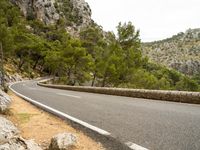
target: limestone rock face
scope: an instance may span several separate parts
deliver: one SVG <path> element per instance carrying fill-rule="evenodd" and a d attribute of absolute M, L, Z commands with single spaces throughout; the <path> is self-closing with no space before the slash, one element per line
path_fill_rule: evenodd
<path fill-rule="evenodd" d="M 6 119 L 2 117 L 0 117 L 0 150 L 43 150 L 38 146 L 37 142 L 36 144 L 33 140 L 26 140 L 20 137 L 19 132 L 19 131 L 15 126 L 13 123 Z"/>
<path fill-rule="evenodd" d="M 19 134 L 19 132 L 17 128 L 13 125 L 13 123 L 6 119 L 2 117 L 0 117 L 0 145 L 3 144 L 10 142 L 8 141 L 12 139 Z"/>
<path fill-rule="evenodd" d="M 67 150 L 72 147 L 76 144 L 77 140 L 76 136 L 72 135 L 74 134 L 68 133 L 62 133 L 60 134 L 59 134 L 55 136 L 51 139 L 51 143 L 49 147 L 49 150 Z"/>
<path fill-rule="evenodd" d="M 26 140 L 22 138 L 21 137 L 22 142 L 23 140 L 25 144 L 27 149 L 30 150 L 42 150 L 42 148 L 33 140 Z"/>
<path fill-rule="evenodd" d="M 6 75 L 5 73 L 4 79 L 5 77 L 5 82 L 7 83 L 18 82 L 16 81 L 21 81 L 24 79 L 17 73 L 16 73 L 12 75 L 11 75 L 7 73 Z"/>
<path fill-rule="evenodd" d="M 42 148 L 38 146 L 39 145 L 32 140 L 26 140 L 20 137 L 15 137 L 17 138 L 14 138 L 10 140 L 7 143 L 0 145 L 0 150 L 42 150 Z"/>
<path fill-rule="evenodd" d="M 55 8 L 54 5 L 54 1 L 52 0 L 12 0 L 12 2 L 19 6 L 21 10 L 26 18 L 31 19 L 36 18 L 42 21 L 47 24 L 52 24 L 56 22 L 59 18 L 59 14 L 57 13 Z"/>
<path fill-rule="evenodd" d="M 11 103 L 11 99 L 10 98 L 6 93 L 1 90 L 0 91 L 0 113 L 4 113 L 7 109 L 10 103 Z"/>
<path fill-rule="evenodd" d="M 66 23 L 66 29 L 70 32 L 81 31 L 79 30 L 87 26 L 92 22 L 91 15 L 91 10 L 88 4 L 88 3 L 83 0 L 10 0 L 19 7 L 27 19 L 37 19 L 42 21 L 47 25 L 51 24 L 55 24 L 59 19 L 63 19 Z"/>
<path fill-rule="evenodd" d="M 86 26 L 90 24 L 91 22 L 91 15 L 92 13 L 90 8 L 88 4 L 89 3 L 87 3 L 83 0 L 73 0 L 72 3 L 73 1 L 73 6 L 75 6 L 78 11 L 79 16 L 81 16 L 82 22 L 82 26 Z"/>
<path fill-rule="evenodd" d="M 172 62 L 168 65 L 171 67 L 175 69 L 180 71 L 180 72 L 190 75 L 194 75 L 200 73 L 200 59 L 199 61 L 195 60 L 194 61 L 192 60 L 188 60 L 184 62 Z"/>
<path fill-rule="evenodd" d="M 143 54 L 149 57 L 151 61 L 156 62 L 175 69 L 183 73 L 188 75 L 192 75 L 199 74 L 200 72 L 200 29 L 190 29 L 183 33 L 183 32 L 176 35 L 170 38 L 164 40 L 153 42 L 147 43 L 143 43 L 142 50 L 143 48 Z"/>

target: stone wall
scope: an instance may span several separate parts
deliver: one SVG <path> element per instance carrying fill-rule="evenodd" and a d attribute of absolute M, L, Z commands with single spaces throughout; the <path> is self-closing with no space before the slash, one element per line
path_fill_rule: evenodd
<path fill-rule="evenodd" d="M 172 91 L 154 90 L 134 89 L 115 88 L 108 88 L 94 87 L 90 87 L 72 86 L 59 85 L 45 84 L 40 82 L 38 85 L 51 88 L 61 89 L 77 91 L 83 92 L 87 92 L 103 94 L 121 96 L 132 97 L 137 98 L 141 98 L 159 100 L 169 101 L 186 103 L 200 104 L 200 92 L 192 92 L 176 91 Z"/>

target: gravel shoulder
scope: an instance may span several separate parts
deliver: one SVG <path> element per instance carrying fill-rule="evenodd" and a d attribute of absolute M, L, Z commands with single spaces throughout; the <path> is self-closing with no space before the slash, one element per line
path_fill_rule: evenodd
<path fill-rule="evenodd" d="M 11 114 L 6 117 L 10 120 L 18 127 L 21 132 L 22 137 L 26 138 L 27 139 L 33 139 L 45 149 L 50 143 L 51 138 L 58 133 L 69 132 L 76 135 L 78 138 L 78 142 L 74 150 L 89 150 L 93 149 L 98 150 L 104 150 L 103 146 L 84 134 L 84 133 L 73 128 L 65 121 L 59 118 L 40 109 L 25 101 L 17 96 L 13 93 L 9 91 L 9 94 L 12 100 L 12 102 L 10 108 L 10 113 Z"/>

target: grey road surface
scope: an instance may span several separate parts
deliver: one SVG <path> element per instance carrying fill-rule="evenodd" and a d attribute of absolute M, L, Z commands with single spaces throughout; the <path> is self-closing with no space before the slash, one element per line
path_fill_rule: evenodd
<path fill-rule="evenodd" d="M 172 102 L 167 102 L 125 97 L 79 92 L 55 89 L 48 88 L 37 86 L 36 81 L 28 81 L 23 83 L 19 83 L 12 85 L 13 89 L 22 94 L 41 103 L 67 114 L 109 132 L 123 142 L 132 142 L 142 146 L 151 150 L 200 150 L 200 105 L 188 104 L 184 104 Z"/>

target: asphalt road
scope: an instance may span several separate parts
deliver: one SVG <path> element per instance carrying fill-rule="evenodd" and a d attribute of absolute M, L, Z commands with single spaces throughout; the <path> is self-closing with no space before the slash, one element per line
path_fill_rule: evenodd
<path fill-rule="evenodd" d="M 142 146 L 151 150 L 200 150 L 200 105 L 188 104 L 183 104 L 179 103 L 149 100 L 144 99 L 114 96 L 81 92 L 53 89 L 37 86 L 36 81 L 28 81 L 24 83 L 19 83 L 12 85 L 12 88 L 18 92 L 39 102 L 74 117 L 100 128 L 109 132 L 123 142 L 132 142 Z"/>

